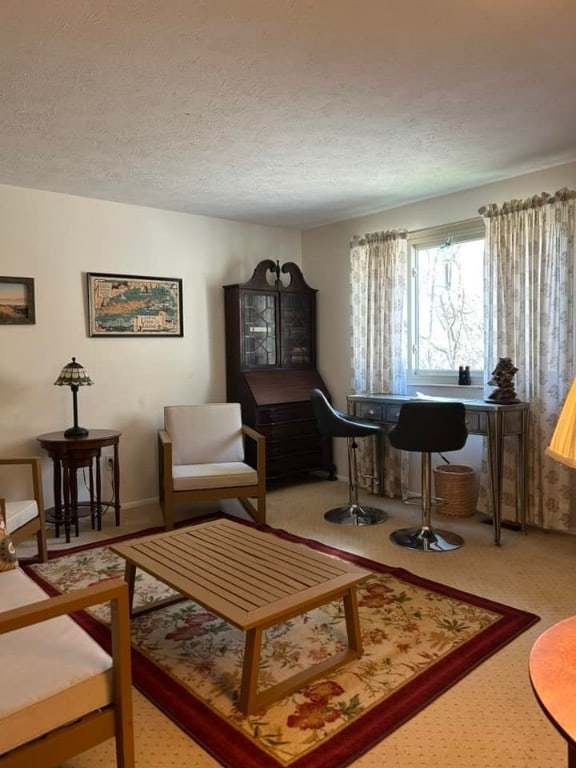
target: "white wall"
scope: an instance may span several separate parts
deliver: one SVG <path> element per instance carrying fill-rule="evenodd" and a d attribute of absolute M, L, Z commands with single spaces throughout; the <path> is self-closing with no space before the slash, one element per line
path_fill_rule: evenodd
<path fill-rule="evenodd" d="M 318 289 L 318 366 L 337 408 L 346 410 L 346 396 L 351 391 L 350 316 L 349 291 L 349 243 L 353 236 L 382 230 L 404 228 L 411 231 L 468 219 L 478 216 L 478 208 L 491 202 L 501 203 L 511 199 L 523 199 L 544 192 L 554 192 L 563 187 L 576 188 L 576 162 L 443 197 L 437 197 L 421 202 L 330 225 L 303 232 L 302 245 L 302 266 L 307 282 Z M 460 460 L 467 464 L 478 465 L 478 437 L 465 450 Z M 345 448 L 338 439 L 334 444 L 336 461 L 340 475 L 346 467 Z M 471 388 L 468 396 L 482 398 L 484 392 Z"/>
<path fill-rule="evenodd" d="M 0 185 L 0 276 L 34 277 L 36 296 L 36 325 L 0 325 L 0 412 L 2 416 L 0 455 L 41 454 L 36 435 L 64 429 L 72 425 L 72 400 L 69 388 L 52 386 L 60 370 L 74 355 L 87 369 L 95 384 L 78 392 L 79 422 L 83 427 L 120 429 L 121 501 L 124 505 L 157 497 L 156 433 L 163 420 L 163 405 L 225 400 L 225 358 L 223 284 L 248 281 L 256 264 L 263 259 L 301 262 L 301 233 L 293 230 L 259 226 Z M 183 278 L 183 308 L 184 336 L 180 338 L 109 338 L 87 336 L 86 272 L 177 277 Z M 46 503 L 52 505 L 52 462 L 45 455 L 43 466 Z"/>

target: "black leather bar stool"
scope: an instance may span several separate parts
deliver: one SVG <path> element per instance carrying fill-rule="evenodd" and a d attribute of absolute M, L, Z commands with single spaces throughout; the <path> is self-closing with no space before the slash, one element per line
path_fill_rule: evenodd
<path fill-rule="evenodd" d="M 450 551 L 461 547 L 464 542 L 461 536 L 449 531 L 433 529 L 431 524 L 432 494 L 431 454 L 448 452 L 461 449 L 466 443 L 468 433 L 465 422 L 465 406 L 459 402 L 450 402 L 415 401 L 402 404 L 398 422 L 388 435 L 391 444 L 397 449 L 421 453 L 422 519 L 419 527 L 399 529 L 390 535 L 390 539 L 400 547 L 421 551 Z"/>
<path fill-rule="evenodd" d="M 343 437 L 347 439 L 348 456 L 349 500 L 347 505 L 331 509 L 324 514 L 324 518 L 329 522 L 337 524 L 362 526 L 379 524 L 388 519 L 388 514 L 384 511 L 373 506 L 358 505 L 358 475 L 356 453 L 357 446 L 356 438 L 378 435 L 382 430 L 379 425 L 358 420 L 333 408 L 323 393 L 315 388 L 311 393 L 311 400 L 318 428 L 321 434 L 330 437 Z"/>

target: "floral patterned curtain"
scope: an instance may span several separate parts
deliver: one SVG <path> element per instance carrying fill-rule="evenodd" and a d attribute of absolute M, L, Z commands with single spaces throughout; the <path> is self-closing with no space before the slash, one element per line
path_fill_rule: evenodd
<path fill-rule="evenodd" d="M 511 357 L 518 370 L 514 383 L 518 398 L 531 403 L 528 449 L 527 523 L 544 528 L 576 532 L 576 497 L 574 493 L 575 473 L 545 455 L 565 397 L 576 374 L 574 340 L 576 300 L 575 277 L 576 191 L 564 189 L 552 195 L 544 193 L 526 200 L 513 200 L 502 205 L 489 204 L 478 211 L 484 217 L 486 232 L 485 265 L 485 326 L 486 374 L 493 370 L 500 357 Z M 515 454 L 508 445 L 503 473 L 503 519 L 515 519 Z M 483 511 L 487 511 L 486 466 L 483 466 L 479 505 Z"/>
<path fill-rule="evenodd" d="M 407 366 L 407 231 L 380 232 L 366 235 L 363 239 L 354 238 L 351 244 L 351 270 L 352 367 L 352 390 L 353 394 L 378 393 L 402 393 L 406 391 L 405 377 Z M 389 444 L 387 440 L 383 440 L 382 485 L 381 492 L 390 497 L 401 495 L 400 483 L 402 458 Z M 358 456 L 359 473 L 369 477 L 375 477 L 376 447 L 373 440 L 359 441 Z"/>

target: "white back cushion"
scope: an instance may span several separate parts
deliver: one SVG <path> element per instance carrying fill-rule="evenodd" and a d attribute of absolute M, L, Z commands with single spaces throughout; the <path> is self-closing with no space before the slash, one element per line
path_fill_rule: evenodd
<path fill-rule="evenodd" d="M 239 403 L 215 403 L 209 404 L 182 406 L 166 406 L 164 410 L 165 428 L 173 441 L 173 465 L 186 465 L 244 461 L 244 451 L 242 433 L 241 407 Z"/>

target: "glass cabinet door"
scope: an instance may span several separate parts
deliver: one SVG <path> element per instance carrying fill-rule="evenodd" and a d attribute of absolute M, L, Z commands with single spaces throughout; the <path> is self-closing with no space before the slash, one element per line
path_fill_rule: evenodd
<path fill-rule="evenodd" d="M 275 294 L 260 293 L 245 291 L 242 296 L 241 318 L 242 354 L 242 365 L 246 368 L 263 368 L 277 365 L 276 314 L 277 298 Z"/>
<path fill-rule="evenodd" d="M 281 317 L 280 321 L 281 333 L 282 367 L 292 367 L 311 366 L 312 354 L 312 314 L 310 297 L 306 295 L 283 293 L 281 297 Z"/>

